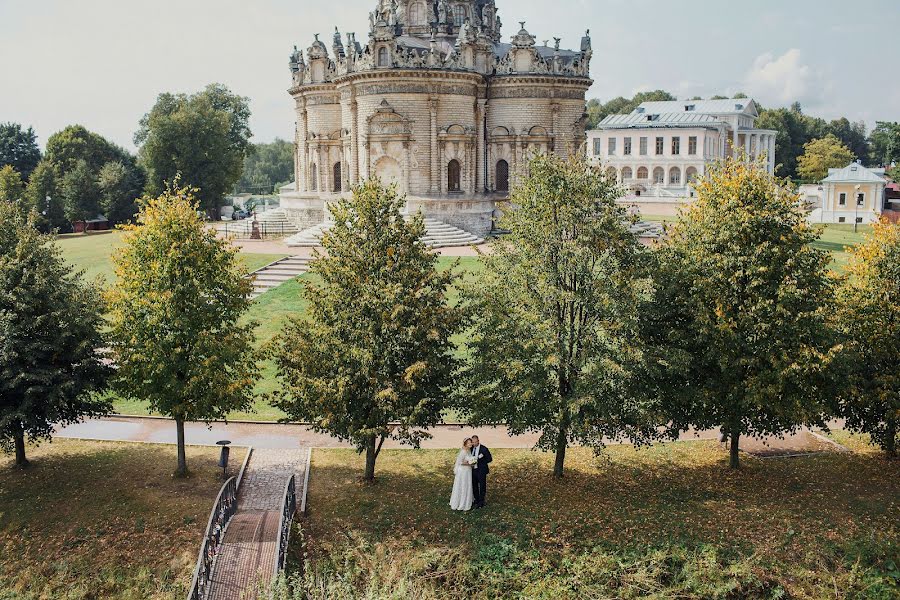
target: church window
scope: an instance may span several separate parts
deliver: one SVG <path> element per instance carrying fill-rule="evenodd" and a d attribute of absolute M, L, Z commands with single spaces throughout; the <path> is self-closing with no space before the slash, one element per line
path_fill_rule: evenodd
<path fill-rule="evenodd" d="M 457 5 L 453 7 L 453 11 L 454 25 L 458 27 L 462 26 L 466 22 L 467 16 L 466 7 L 462 5 Z"/>
<path fill-rule="evenodd" d="M 623 155 L 632 155 L 632 137 L 625 137 L 623 143 Z"/>
<path fill-rule="evenodd" d="M 639 145 L 640 147 L 640 155 L 647 155 L 648 149 L 648 137 L 640 137 Z"/>
<path fill-rule="evenodd" d="M 310 191 L 317 191 L 317 177 L 318 179 L 316 164 L 312 163 L 310 167 L 310 176 L 309 174 L 310 182 Z"/>
<path fill-rule="evenodd" d="M 390 66 L 389 60 L 388 49 L 385 47 L 381 47 L 378 52 L 378 66 L 382 67 L 386 67 Z"/>
<path fill-rule="evenodd" d="M 334 163 L 333 172 L 333 190 L 336 192 L 342 192 L 342 166 L 340 162 Z"/>
<path fill-rule="evenodd" d="M 459 192 L 461 189 L 461 165 L 455 158 L 448 163 L 448 191 L 453 192 Z"/>
<path fill-rule="evenodd" d="M 664 151 L 664 137 L 656 137 L 655 144 L 655 155 L 662 155 Z"/>
<path fill-rule="evenodd" d="M 680 137 L 674 136 L 671 141 L 671 151 L 672 155 L 680 155 Z"/>
<path fill-rule="evenodd" d="M 499 160 L 496 166 L 496 190 L 502 192 L 509 192 L 509 163 L 505 160 Z"/>
<path fill-rule="evenodd" d="M 409 20 L 411 26 L 418 26 L 425 25 L 425 7 L 423 3 L 419 2 L 414 4 L 410 7 Z"/>
<path fill-rule="evenodd" d="M 616 137 L 612 137 L 608 139 L 608 155 L 611 156 L 615 155 L 616 151 Z"/>
<path fill-rule="evenodd" d="M 688 144 L 688 155 L 697 155 L 697 136 L 690 136 Z"/>

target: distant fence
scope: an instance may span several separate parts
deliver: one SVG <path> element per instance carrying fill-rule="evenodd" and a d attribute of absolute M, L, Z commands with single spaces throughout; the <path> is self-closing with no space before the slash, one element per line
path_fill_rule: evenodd
<path fill-rule="evenodd" d="M 269 239 L 286 237 L 297 232 L 297 228 L 288 223 L 282 222 L 274 222 L 258 221 L 254 222 L 250 219 L 230 222 L 223 222 L 217 226 L 217 230 L 227 237 L 243 239 Z"/>
<path fill-rule="evenodd" d="M 212 573 L 212 565 L 221 545 L 226 527 L 237 510 L 237 481 L 236 477 L 231 477 L 222 487 L 212 510 L 199 554 L 187 600 L 202 600 L 206 597 Z"/>

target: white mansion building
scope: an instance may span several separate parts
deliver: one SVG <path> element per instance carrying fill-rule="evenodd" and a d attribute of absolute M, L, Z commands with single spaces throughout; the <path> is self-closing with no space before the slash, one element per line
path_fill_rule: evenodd
<path fill-rule="evenodd" d="M 627 190 L 626 201 L 678 202 L 693 195 L 690 184 L 694 178 L 703 175 L 708 164 L 743 150 L 751 159 L 765 154 L 769 171 L 774 172 L 776 131 L 754 128 L 758 113 L 755 102 L 750 98 L 717 100 L 654 101 L 643 103 L 628 115 L 611 115 L 602 120 L 597 129 L 587 132 L 589 157 L 615 171 L 619 180 Z"/>
<path fill-rule="evenodd" d="M 588 75 L 592 53 L 590 36 L 585 35 L 577 51 L 560 49 L 560 40 L 539 45 L 523 24 L 509 42 L 502 42 L 501 23 L 494 0 L 379 0 L 370 17 L 368 39 L 361 43 L 354 34 L 334 34 L 330 51 L 318 37 L 304 53 L 296 49 L 289 60 L 293 83 L 289 91 L 296 105 L 295 182 L 281 190 L 281 206 L 287 218 L 302 229 L 328 221 L 328 203 L 371 175 L 396 184 L 407 197 L 407 212 L 422 211 L 425 216 L 482 237 L 491 230 L 496 200 L 507 198 L 511 183 L 532 151 L 576 154 L 585 143 L 585 95 L 592 82 Z"/>

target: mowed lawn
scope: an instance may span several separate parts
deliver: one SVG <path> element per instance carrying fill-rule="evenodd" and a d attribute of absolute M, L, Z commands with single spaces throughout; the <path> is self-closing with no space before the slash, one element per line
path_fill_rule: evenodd
<path fill-rule="evenodd" d="M 191 477 L 175 480 L 176 453 L 175 446 L 60 440 L 27 449 L 33 465 L 25 470 L 13 469 L 11 456 L 0 454 L 0 598 L 13 600 L 126 598 L 135 600 L 183 598 L 190 584 L 201 541 L 213 503 L 223 483 L 217 463 L 219 448 L 187 447 L 187 456 Z M 245 451 L 238 447 L 232 459 L 237 465 L 243 460 Z"/>
<path fill-rule="evenodd" d="M 860 439 L 839 436 L 857 451 L 791 459 L 757 459 L 744 455 L 741 471 L 728 470 L 726 452 L 714 442 L 677 442 L 641 450 L 613 445 L 598 458 L 585 449 L 570 449 L 563 481 L 551 478 L 553 455 L 527 450 L 493 450 L 487 509 L 465 513 L 452 512 L 448 507 L 455 451 L 384 450 L 378 460 L 374 487 L 359 483 L 364 459 L 351 450 L 314 450 L 308 514 L 302 525 L 313 568 L 308 570 L 317 588 L 350 598 L 586 598 L 846 598 L 887 599 L 900 597 L 900 461 L 888 461 Z"/>

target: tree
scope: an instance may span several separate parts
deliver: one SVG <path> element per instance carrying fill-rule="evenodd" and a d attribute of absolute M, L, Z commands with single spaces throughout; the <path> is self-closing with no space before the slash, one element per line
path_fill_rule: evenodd
<path fill-rule="evenodd" d="M 36 135 L 31 127 L 24 130 L 20 124 L 8 122 L 0 124 L 0 167 L 9 165 L 19 173 L 26 182 L 42 157 L 36 141 Z"/>
<path fill-rule="evenodd" d="M 870 156 L 872 161 L 878 165 L 884 166 L 888 166 L 895 163 L 900 163 L 900 122 L 885 122 L 879 121 L 869 137 Z"/>
<path fill-rule="evenodd" d="M 85 417 L 99 416 L 108 412 L 112 407 L 97 394 L 104 388 L 108 372 L 96 350 L 101 347 L 102 305 L 97 287 L 82 282 L 80 273 L 73 272 L 50 237 L 36 231 L 33 214 L 26 218 L 18 206 L 0 200 L 0 446 L 5 451 L 14 450 L 16 466 L 23 467 L 28 465 L 25 449 L 25 437 L 33 441 L 50 439 L 54 426 L 76 422 Z"/>
<path fill-rule="evenodd" d="M 41 230 L 47 232 L 64 228 L 68 225 L 62 199 L 55 167 L 48 160 L 42 160 L 32 173 L 25 191 L 25 199 L 27 208 L 34 211 L 39 215 L 37 222 Z"/>
<path fill-rule="evenodd" d="M 128 152 L 97 134 L 80 125 L 71 125 L 52 135 L 48 138 L 45 159 L 54 164 L 63 174 L 74 169 L 81 160 L 85 161 L 91 171 L 96 174 L 105 163 L 113 161 L 129 162 L 134 163 L 134 157 Z"/>
<path fill-rule="evenodd" d="M 277 187 L 291 182 L 294 176 L 294 163 L 293 144 L 277 138 L 274 142 L 266 144 L 253 144 L 244 161 L 243 174 L 234 189 L 234 193 L 246 193 L 267 194 L 277 191 Z"/>
<path fill-rule="evenodd" d="M 226 417 L 230 412 L 250 406 L 257 371 L 257 355 L 253 348 L 255 322 L 243 320 L 250 305 L 251 284 L 237 250 L 216 236 L 199 217 L 192 190 L 170 186 L 158 198 L 144 197 L 135 224 L 125 225 L 124 245 L 113 257 L 118 283 L 108 291 L 110 336 L 118 369 L 112 385 L 122 396 L 146 400 L 152 409 L 175 419 L 178 448 L 178 477 L 186 474 L 184 423 L 189 420 L 209 421 Z"/>
<path fill-rule="evenodd" d="M 714 167 L 696 184 L 697 198 L 672 228 L 670 237 L 657 250 L 662 279 L 677 282 L 667 287 L 674 307 L 667 337 L 691 356 L 686 383 L 671 394 L 670 419 L 678 428 L 719 426 L 730 439 L 730 466 L 737 469 L 740 436 L 777 435 L 805 424 L 822 424 L 829 368 L 833 355 L 824 316 L 832 291 L 827 271 L 828 254 L 809 245 L 818 236 L 798 207 L 798 198 L 788 186 L 767 173 L 764 164 L 729 158 Z"/>
<path fill-rule="evenodd" d="M 139 129 L 135 136 L 135 143 L 140 147 L 139 156 L 148 173 L 148 188 L 151 193 L 160 193 L 179 173 L 183 181 L 199 189 L 197 193 L 202 208 L 214 218 L 218 218 L 218 209 L 226 193 L 230 191 L 241 176 L 251 133 L 247 124 L 249 114 L 248 99 L 233 94 L 221 85 L 211 85 L 201 92 L 192 95 L 164 93 L 159 96 L 155 105 L 141 120 Z"/>
<path fill-rule="evenodd" d="M 103 165 L 100 170 L 97 178 L 100 195 L 100 208 L 105 216 L 113 223 L 119 223 L 127 221 L 133 218 L 137 211 L 136 201 L 140 197 L 143 184 L 143 178 L 139 176 L 140 171 L 128 168 L 120 161 L 110 161 Z"/>
<path fill-rule="evenodd" d="M 87 162 L 80 158 L 71 170 L 63 175 L 60 187 L 66 219 L 71 222 L 85 221 L 97 217 L 100 212 L 99 201 L 100 192 L 95 176 Z"/>
<path fill-rule="evenodd" d="M 846 420 L 846 427 L 853 431 L 867 433 L 891 458 L 897 455 L 897 433 L 900 422 L 900 377 L 896 365 L 897 353 L 900 349 L 900 226 L 882 220 L 873 225 L 872 231 L 864 243 L 851 249 L 849 262 L 837 294 L 837 321 L 845 349 L 844 356 L 846 363 L 845 384 L 839 397 L 839 412 Z"/>
<path fill-rule="evenodd" d="M 308 421 L 315 431 L 326 432 L 354 444 L 360 453 L 366 452 L 364 482 L 374 482 L 376 461 L 385 440 L 392 439 L 417 447 L 429 434 L 421 430 L 438 424 L 455 365 L 452 337 L 460 321 L 458 310 L 449 306 L 447 292 L 456 277 L 448 270 L 438 270 L 437 255 L 427 249 L 421 239 L 426 230 L 420 214 L 406 222 L 401 211 L 406 203 L 393 186 L 385 188 L 376 178 L 353 188 L 352 198 L 343 198 L 330 205 L 335 224 L 321 241 L 326 254 L 318 256 L 310 267 L 317 280 L 304 280 L 304 294 L 309 304 L 307 317 L 291 322 L 276 340 L 278 372 L 284 384 L 278 406 L 292 418 Z"/>
<path fill-rule="evenodd" d="M 20 174 L 10 165 L 5 165 L 0 170 L 0 202 L 13 203 L 21 209 L 23 208 L 24 185 Z"/>
<path fill-rule="evenodd" d="M 846 146 L 858 159 L 862 163 L 869 163 L 869 150 L 865 123 L 861 121 L 852 124 L 846 117 L 842 117 L 829 122 L 826 126 L 827 133 L 832 134 Z"/>
<path fill-rule="evenodd" d="M 634 393 L 641 352 L 637 335 L 638 315 L 636 307 L 651 285 L 643 271 L 641 247 L 626 221 L 624 211 L 615 202 L 621 193 L 613 178 L 579 160 L 540 155 L 530 160 L 527 178 L 512 192 L 511 209 L 504 214 L 502 226 L 513 233 L 493 242 L 491 252 L 481 256 L 482 271 L 463 293 L 471 325 L 465 363 L 459 377 L 460 410 L 469 414 L 471 424 L 506 423 L 512 433 L 541 432 L 538 447 L 555 452 L 554 476 L 562 478 L 567 447 L 572 441 L 600 450 L 604 437 L 630 437 L 636 444 L 655 434 L 658 421 L 647 418 L 648 404 Z"/>
<path fill-rule="evenodd" d="M 833 134 L 829 134 L 823 138 L 812 140 L 804 145 L 804 153 L 798 158 L 798 173 L 801 178 L 812 181 L 820 181 L 828 175 L 828 170 L 832 168 L 843 168 L 855 160 L 856 156 L 837 138 Z"/>

